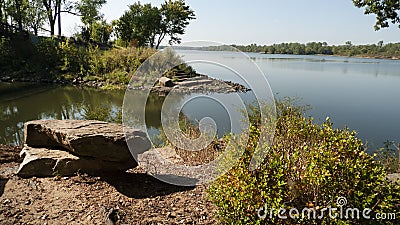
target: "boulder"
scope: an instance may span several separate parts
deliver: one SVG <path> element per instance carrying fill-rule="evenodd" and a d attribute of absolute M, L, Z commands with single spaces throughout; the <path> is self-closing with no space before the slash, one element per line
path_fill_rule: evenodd
<path fill-rule="evenodd" d="M 151 148 L 151 143 L 144 132 L 134 129 L 125 129 L 126 136 L 122 125 L 118 124 L 89 120 L 38 120 L 25 123 L 24 131 L 25 141 L 25 145 L 32 147 L 57 149 L 62 150 L 66 150 L 77 156 L 91 157 L 102 160 L 118 162 L 126 162 L 133 158 L 129 149 L 127 143 L 131 146 L 131 150 L 136 154 L 143 153 Z"/>
<path fill-rule="evenodd" d="M 70 153 L 62 150 L 58 150 L 42 148 L 34 148 L 25 146 L 20 155 L 25 157 L 18 170 L 17 174 L 22 177 L 36 177 L 61 176 L 69 176 L 74 175 L 79 172 L 94 174 L 103 172 L 116 171 L 124 171 L 137 166 L 136 160 L 130 160 L 123 162 L 117 162 L 101 160 L 96 158 L 88 157 L 80 157 L 73 155 Z"/>
<path fill-rule="evenodd" d="M 159 77 L 159 85 L 162 87 L 173 87 L 175 85 L 173 81 L 169 78 L 165 77 L 161 77 L 160 79 Z"/>

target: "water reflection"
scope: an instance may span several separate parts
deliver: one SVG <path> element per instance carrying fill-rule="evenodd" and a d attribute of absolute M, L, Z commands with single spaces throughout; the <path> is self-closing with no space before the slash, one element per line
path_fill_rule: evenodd
<path fill-rule="evenodd" d="M 20 84 L 0 83 L 0 144 L 23 145 L 23 126 L 25 122 L 33 120 L 44 119 L 86 119 L 88 115 L 95 116 L 97 110 L 110 115 L 101 115 L 105 118 L 116 118 L 121 112 L 125 91 L 105 91 L 89 88 L 82 88 L 70 86 L 62 86 L 50 85 L 44 86 L 38 85 Z M 146 128 L 149 132 L 150 138 L 157 138 L 160 132 L 162 126 L 161 119 L 161 110 L 166 97 L 151 93 L 148 97 L 144 92 L 138 90 L 128 92 L 133 95 L 128 108 L 133 118 L 138 115 L 140 110 L 145 110 L 145 124 Z M 215 105 L 215 104 L 199 101 L 189 102 L 182 110 L 189 120 L 195 123 L 206 117 L 211 117 L 216 121 L 218 129 L 218 137 L 230 132 L 230 122 L 227 112 Z M 194 96 L 182 93 L 181 95 L 175 95 L 171 102 L 177 105 Z M 132 119 L 130 126 L 143 129 L 140 118 Z M 215 94 L 214 97 L 225 98 L 229 101 L 231 95 Z M 137 104 L 143 102 L 146 97 L 148 99 L 145 108 Z"/>
<path fill-rule="evenodd" d="M 0 83 L 0 143 L 7 144 L 21 145 L 23 142 L 23 125 L 26 121 L 41 119 L 81 119 L 83 116 L 83 110 L 84 106 L 93 107 L 101 105 L 106 101 L 113 107 L 121 108 L 123 95 L 123 92 L 106 92 L 92 89 L 72 87 L 71 86 L 63 87 L 51 85 L 40 85 L 18 84 Z"/>

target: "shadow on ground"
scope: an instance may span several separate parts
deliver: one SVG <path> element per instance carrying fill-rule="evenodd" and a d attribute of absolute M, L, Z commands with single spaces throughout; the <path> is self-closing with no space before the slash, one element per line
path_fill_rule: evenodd
<path fill-rule="evenodd" d="M 8 179 L 2 178 L 0 175 L 0 197 L 2 196 L 4 192 L 5 187 L 6 183 L 7 185 Z"/>
<path fill-rule="evenodd" d="M 109 173 L 101 175 L 101 179 L 116 188 L 115 189 L 119 192 L 127 197 L 140 199 L 145 198 L 168 195 L 173 193 L 191 190 L 196 187 L 188 187 L 178 186 L 166 183 L 156 179 L 150 175 L 144 173 L 130 172 L 116 172 L 114 173 Z"/>

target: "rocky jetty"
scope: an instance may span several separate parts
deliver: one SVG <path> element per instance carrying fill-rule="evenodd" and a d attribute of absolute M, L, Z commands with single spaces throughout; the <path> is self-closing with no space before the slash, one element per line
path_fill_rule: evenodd
<path fill-rule="evenodd" d="M 243 85 L 229 81 L 224 81 L 215 79 L 205 75 L 197 74 L 189 74 L 181 72 L 178 72 L 170 78 L 165 77 L 161 77 L 156 84 L 150 91 L 154 93 L 166 94 L 172 91 L 182 93 L 203 93 L 207 92 L 220 93 L 246 92 L 251 90 Z"/>
<path fill-rule="evenodd" d="M 21 152 L 21 156 L 25 157 L 18 170 L 18 175 L 23 177 L 44 176 L 68 176 L 76 174 L 77 172 L 96 173 L 122 170 L 122 171 L 136 167 L 137 163 L 134 159 L 128 147 L 127 142 L 132 147 L 135 154 L 143 153 L 151 148 L 151 144 L 145 133 L 139 130 L 131 129 L 124 131 L 122 125 L 99 121 L 71 120 L 40 120 L 28 122 L 24 125 L 25 146 Z"/>

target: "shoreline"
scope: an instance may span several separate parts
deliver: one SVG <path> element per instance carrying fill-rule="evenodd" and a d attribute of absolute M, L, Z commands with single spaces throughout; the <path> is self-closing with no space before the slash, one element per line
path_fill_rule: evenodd
<path fill-rule="evenodd" d="M 324 56 L 341 57 L 359 59 L 374 59 L 393 60 L 400 60 L 400 55 L 399 57 L 395 56 L 386 57 L 380 56 L 372 56 L 356 55 L 352 56 L 344 55 L 337 55 L 331 54 L 333 55 L 325 54 L 311 54 L 307 55 L 303 54 L 275 54 L 269 53 L 259 52 L 259 54 L 268 55 L 279 55 L 298 56 Z M 257 53 L 255 52 L 244 52 L 247 53 Z"/>
<path fill-rule="evenodd" d="M 215 79 L 210 77 L 206 75 L 198 74 L 194 74 L 196 75 L 181 81 L 174 82 L 174 85 L 171 87 L 164 87 L 159 85 L 155 85 L 151 90 L 152 93 L 167 94 L 173 90 L 177 90 L 181 93 L 200 92 L 232 93 L 235 92 L 247 92 L 251 90 L 242 85 L 231 81 L 227 81 Z M 10 76 L 0 76 L 0 83 L 17 83 L 40 84 L 69 85 L 79 87 L 87 87 L 94 88 L 102 90 L 122 90 L 126 89 L 133 90 L 144 90 L 146 89 L 141 87 L 137 88 L 134 87 L 130 84 L 108 84 L 104 81 L 88 80 L 86 81 L 83 79 L 65 80 L 67 79 L 54 80 L 43 78 L 22 78 L 20 77 L 14 78 Z"/>

